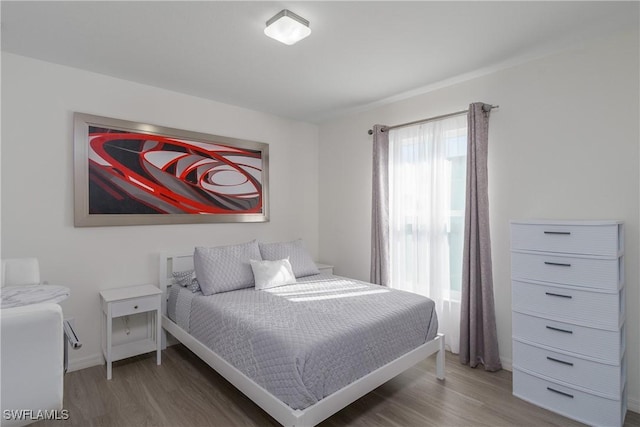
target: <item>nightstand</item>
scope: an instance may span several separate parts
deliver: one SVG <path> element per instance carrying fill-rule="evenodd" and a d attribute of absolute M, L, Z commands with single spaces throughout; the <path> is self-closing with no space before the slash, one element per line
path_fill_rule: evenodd
<path fill-rule="evenodd" d="M 333 270 L 334 266 L 320 263 L 316 263 L 316 265 L 321 274 L 333 274 Z"/>
<path fill-rule="evenodd" d="M 112 379 L 112 362 L 156 350 L 157 365 L 161 365 L 161 320 L 160 316 L 161 308 L 161 290 L 154 285 L 143 285 L 105 290 L 100 292 L 102 311 L 102 348 L 107 366 L 107 379 Z M 112 345 L 112 328 L 113 318 L 147 312 L 147 337 L 136 341 L 116 345 Z"/>

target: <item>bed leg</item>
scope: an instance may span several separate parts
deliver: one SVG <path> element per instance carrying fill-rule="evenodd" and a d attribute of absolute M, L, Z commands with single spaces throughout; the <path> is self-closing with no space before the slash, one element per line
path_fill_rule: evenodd
<path fill-rule="evenodd" d="M 436 377 L 441 380 L 445 379 L 445 338 L 443 334 L 439 334 L 439 349 L 437 353 L 436 360 Z"/>
<path fill-rule="evenodd" d="M 161 335 L 160 333 L 161 341 L 161 349 L 164 350 L 166 349 L 167 345 L 167 333 L 165 329 L 163 328 L 161 328 Z"/>

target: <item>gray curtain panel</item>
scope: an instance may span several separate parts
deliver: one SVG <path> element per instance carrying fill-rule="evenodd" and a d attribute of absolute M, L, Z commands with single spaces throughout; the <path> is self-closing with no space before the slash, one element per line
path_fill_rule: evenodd
<path fill-rule="evenodd" d="M 487 167 L 488 147 L 488 126 L 491 107 L 482 103 L 474 103 L 469 106 L 468 121 L 467 175 L 465 225 L 460 326 L 460 361 L 473 367 L 483 364 L 486 371 L 496 371 L 502 368 L 499 357 L 494 302 L 490 237 L 488 195 L 488 171 Z"/>
<path fill-rule="evenodd" d="M 374 125 L 373 130 L 373 153 L 372 226 L 371 249 L 371 261 L 370 282 L 389 287 L 390 277 L 389 234 L 389 140 L 387 127 L 382 125 Z"/>

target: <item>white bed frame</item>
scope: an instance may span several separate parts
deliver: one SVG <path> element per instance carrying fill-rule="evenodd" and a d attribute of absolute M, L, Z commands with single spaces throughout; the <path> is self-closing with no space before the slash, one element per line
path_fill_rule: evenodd
<path fill-rule="evenodd" d="M 303 410 L 295 410 L 291 408 L 222 358 L 168 318 L 166 306 L 169 286 L 173 285 L 172 272 L 193 269 L 193 252 L 165 252 L 160 255 L 160 286 L 163 293 L 162 304 L 162 327 L 194 353 L 281 424 L 285 426 L 314 426 L 394 377 L 435 353 L 436 357 L 436 377 L 443 381 L 445 376 L 444 357 L 444 335 L 438 334 L 435 338 L 359 379 Z M 163 336 L 163 350 L 165 347 L 165 337 Z"/>

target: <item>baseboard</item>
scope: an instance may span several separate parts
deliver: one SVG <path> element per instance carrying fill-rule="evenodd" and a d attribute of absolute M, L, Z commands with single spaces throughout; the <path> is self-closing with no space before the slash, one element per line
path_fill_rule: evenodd
<path fill-rule="evenodd" d="M 104 360 L 102 354 L 96 352 L 96 354 L 83 357 L 79 358 L 69 358 L 68 367 L 67 372 L 71 372 L 95 366 L 104 364 Z M 69 350 L 71 354 L 73 350 Z"/>
<path fill-rule="evenodd" d="M 500 359 L 502 366 L 502 368 L 508 371 L 512 371 L 512 360 L 510 359 L 501 357 Z"/>
<path fill-rule="evenodd" d="M 627 400 L 627 404 L 628 410 L 636 413 L 640 413 L 640 400 L 633 398 L 628 397 Z"/>

